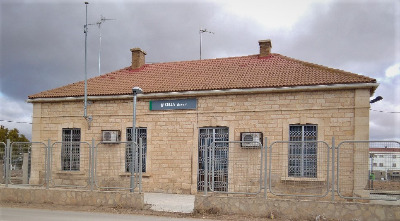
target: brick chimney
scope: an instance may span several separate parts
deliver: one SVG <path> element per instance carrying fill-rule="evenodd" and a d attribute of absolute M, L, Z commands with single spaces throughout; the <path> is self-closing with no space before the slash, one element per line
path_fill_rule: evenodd
<path fill-rule="evenodd" d="M 129 50 L 132 52 L 132 63 L 131 67 L 132 69 L 136 69 L 142 67 L 145 63 L 145 58 L 146 52 L 139 48 L 133 48 Z"/>
<path fill-rule="evenodd" d="M 271 40 L 267 39 L 269 40 L 259 40 L 260 52 L 259 57 L 265 57 L 269 55 L 270 55 L 271 49 L 272 47 Z"/>

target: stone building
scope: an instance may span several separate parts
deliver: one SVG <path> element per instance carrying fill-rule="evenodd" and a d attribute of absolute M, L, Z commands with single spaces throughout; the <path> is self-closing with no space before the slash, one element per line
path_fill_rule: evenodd
<path fill-rule="evenodd" d="M 84 117 L 84 81 L 30 95 L 28 100 L 33 106 L 33 123 L 32 140 L 47 142 L 48 138 L 54 141 L 78 141 L 91 143 L 93 137 L 97 143 L 103 140 L 103 131 L 114 132 L 110 135 L 121 141 L 131 141 L 133 104 L 132 97 L 132 88 L 136 86 L 142 88 L 144 93 L 138 95 L 136 125 L 145 145 L 143 156 L 143 191 L 178 193 L 196 193 L 204 187 L 204 146 L 211 141 L 240 141 L 242 132 L 259 132 L 270 141 L 293 140 L 318 140 L 330 142 L 333 136 L 339 142 L 343 140 L 369 140 L 369 100 L 378 85 L 375 79 L 331 68 L 298 60 L 271 52 L 271 40 L 260 40 L 260 54 L 246 56 L 149 64 L 145 63 L 145 52 L 138 48 L 132 49 L 132 65 L 110 73 L 88 79 L 88 100 L 87 115 L 91 117 L 90 123 Z M 54 144 L 52 170 L 52 181 L 67 184 L 69 179 L 80 180 L 84 182 L 88 172 L 88 152 L 84 149 L 87 145 L 83 143 L 79 145 Z M 129 153 L 124 149 L 117 149 L 118 144 L 103 145 L 99 152 L 96 172 L 99 177 L 107 176 L 111 178 L 101 185 L 107 186 L 107 182 L 117 182 L 121 185 L 129 185 L 129 168 L 126 163 Z M 286 156 L 281 159 L 288 169 L 279 171 L 280 176 L 288 178 L 317 179 L 328 174 L 316 173 L 321 164 L 315 156 L 313 162 L 304 163 L 298 156 L 306 153 L 289 153 L 286 149 Z M 44 150 L 34 150 L 32 154 L 32 168 L 31 183 L 43 182 Z M 227 162 L 224 166 L 222 178 L 215 182 L 215 188 L 226 192 L 225 180 L 232 176 L 229 171 L 236 165 L 229 162 L 227 148 L 225 153 L 219 152 L 216 156 Z M 352 168 L 350 174 L 352 188 L 362 188 L 369 169 Z M 255 151 L 244 148 L 238 151 Z M 101 162 L 110 162 L 115 159 L 115 164 Z M 239 152 L 235 157 L 240 158 Z M 259 167 L 253 171 L 260 171 Z"/>

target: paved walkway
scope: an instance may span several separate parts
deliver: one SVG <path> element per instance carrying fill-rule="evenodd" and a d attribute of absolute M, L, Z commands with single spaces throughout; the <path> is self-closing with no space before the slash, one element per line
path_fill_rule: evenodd
<path fill-rule="evenodd" d="M 144 203 L 150 205 L 150 209 L 156 211 L 174 212 L 187 213 L 192 213 L 194 209 L 194 205 L 195 197 L 194 195 L 172 194 L 156 193 L 144 193 Z"/>
<path fill-rule="evenodd" d="M 77 221 L 203 221 L 207 219 L 181 218 L 166 217 L 146 215 L 126 214 L 114 214 L 87 212 L 65 211 L 58 211 L 43 209 L 14 208 L 0 207 L 0 220 L 5 221 L 18 221 L 22 220 L 37 221 L 68 221 L 72 220 Z"/>

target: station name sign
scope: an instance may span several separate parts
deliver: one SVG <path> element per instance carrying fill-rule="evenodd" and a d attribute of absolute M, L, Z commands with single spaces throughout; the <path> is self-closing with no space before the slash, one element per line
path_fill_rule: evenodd
<path fill-rule="evenodd" d="M 193 109 L 197 109 L 197 99 L 180 99 L 176 100 L 160 100 L 150 101 L 149 104 L 149 109 L 152 110 L 178 110 Z"/>

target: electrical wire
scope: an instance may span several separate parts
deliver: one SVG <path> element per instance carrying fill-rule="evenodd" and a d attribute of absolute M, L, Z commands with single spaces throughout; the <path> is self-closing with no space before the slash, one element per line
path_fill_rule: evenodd
<path fill-rule="evenodd" d="M 386 111 L 378 110 L 370 109 L 371 111 L 385 113 L 396 114 L 400 113 L 400 112 L 394 112 Z"/>
<path fill-rule="evenodd" d="M 29 124 L 33 124 L 30 122 L 17 121 L 5 120 L 1 120 L 0 118 L 0 122 L 7 122 L 14 123 Z"/>

